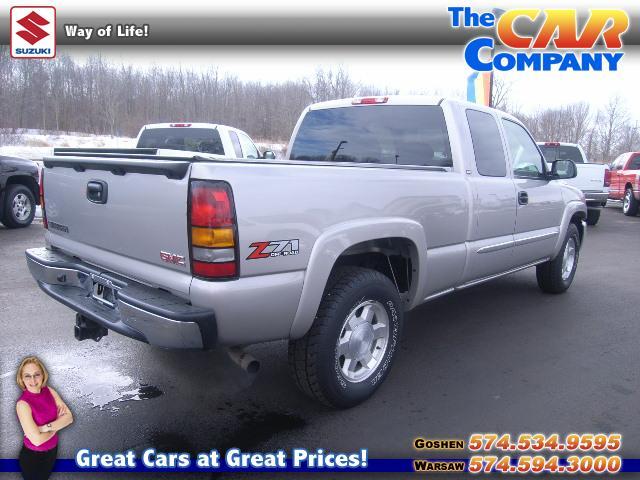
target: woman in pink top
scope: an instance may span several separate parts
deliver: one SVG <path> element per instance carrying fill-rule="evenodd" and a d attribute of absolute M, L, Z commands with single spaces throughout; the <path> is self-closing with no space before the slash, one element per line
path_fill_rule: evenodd
<path fill-rule="evenodd" d="M 57 454 L 58 437 L 57 432 L 71 424 L 73 420 L 71 412 L 55 390 L 47 386 L 48 373 L 41 361 L 36 357 L 31 356 L 24 359 L 21 363 L 17 373 L 16 380 L 23 392 L 17 402 L 16 408 L 18 417 L 24 433 L 24 440 L 22 449 L 19 456 L 19 462 L 25 480 L 44 480 L 48 479 L 54 466 Z"/>

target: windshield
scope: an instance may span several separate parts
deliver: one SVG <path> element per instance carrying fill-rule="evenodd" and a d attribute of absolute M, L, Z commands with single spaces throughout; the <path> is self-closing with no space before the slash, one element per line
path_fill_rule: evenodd
<path fill-rule="evenodd" d="M 443 112 L 440 106 L 374 105 L 315 110 L 307 113 L 297 133 L 290 155 L 290 160 L 371 163 L 452 167 L 452 160 L 450 146 Z"/>
<path fill-rule="evenodd" d="M 139 148 L 153 148 L 181 150 L 224 155 L 224 150 L 218 130 L 209 128 L 194 128 L 176 127 L 174 128 L 155 128 L 145 129 L 140 137 L 137 146 Z"/>
<path fill-rule="evenodd" d="M 547 163 L 551 163 L 557 160 L 571 160 L 575 163 L 585 163 L 580 150 L 574 146 L 561 146 L 543 145 L 539 145 Z"/>

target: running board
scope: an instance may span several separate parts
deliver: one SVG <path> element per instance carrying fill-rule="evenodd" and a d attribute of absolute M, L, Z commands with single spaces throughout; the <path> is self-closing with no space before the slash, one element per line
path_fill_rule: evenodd
<path fill-rule="evenodd" d="M 545 262 L 550 259 L 547 257 L 531 263 L 497 274 L 485 277 L 465 283 L 456 287 L 447 289 L 443 291 L 438 292 L 427 297 L 422 301 L 426 302 L 435 299 L 452 292 L 465 289 L 474 286 L 520 271 Z"/>

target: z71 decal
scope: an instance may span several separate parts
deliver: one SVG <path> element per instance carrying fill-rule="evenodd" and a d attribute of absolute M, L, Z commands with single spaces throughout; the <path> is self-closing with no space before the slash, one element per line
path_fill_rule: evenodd
<path fill-rule="evenodd" d="M 255 242 L 250 245 L 254 250 L 247 258 L 247 260 L 254 259 L 260 259 L 274 257 L 294 255 L 298 255 L 299 251 L 299 239 L 293 239 L 291 240 L 265 241 L 266 242 Z"/>

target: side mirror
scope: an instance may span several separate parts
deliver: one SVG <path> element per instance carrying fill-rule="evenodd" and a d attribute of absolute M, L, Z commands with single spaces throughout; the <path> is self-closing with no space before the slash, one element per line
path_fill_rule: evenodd
<path fill-rule="evenodd" d="M 552 180 L 561 179 L 569 179 L 577 177 L 577 167 L 575 163 L 571 160 L 555 160 L 551 165 L 551 173 L 550 175 Z"/>
<path fill-rule="evenodd" d="M 266 150 L 263 154 L 262 158 L 267 159 L 276 159 L 276 156 L 274 152 L 270 150 Z"/>

